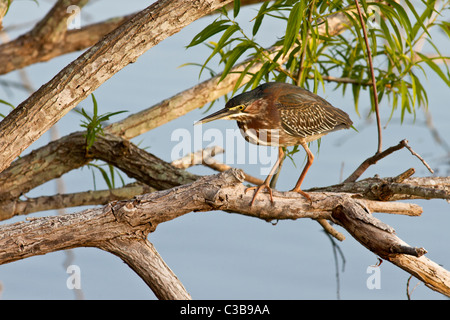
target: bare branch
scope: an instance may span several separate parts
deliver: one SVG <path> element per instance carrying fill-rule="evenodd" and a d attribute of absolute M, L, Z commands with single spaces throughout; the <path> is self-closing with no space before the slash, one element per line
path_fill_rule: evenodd
<path fill-rule="evenodd" d="M 412 155 L 416 156 L 426 167 L 430 172 L 431 173 L 433 174 L 434 172 L 424 159 L 412 149 L 409 145 L 407 141 L 406 142 L 405 147 L 410 151 Z"/>
<path fill-rule="evenodd" d="M 50 44 L 52 47 L 63 39 L 67 30 L 67 23 L 71 13 L 66 10 L 71 4 L 82 8 L 89 0 L 73 0 L 69 1 L 65 0 L 58 0 L 52 8 L 47 14 L 29 33 L 24 36 L 24 38 L 33 38 L 35 42 L 43 46 Z"/>
<path fill-rule="evenodd" d="M 317 192 L 321 191 L 328 192 L 341 192 L 358 194 L 361 198 L 384 201 L 389 201 L 411 199 L 441 199 L 450 200 L 450 177 L 440 177 L 404 178 L 395 177 L 393 178 L 368 178 L 355 182 L 346 182 L 328 187 L 312 188 L 305 191 L 310 191 Z"/>
<path fill-rule="evenodd" d="M 89 151 L 89 155 L 85 153 L 85 142 L 84 132 L 76 132 L 48 144 L 15 161 L 13 165 L 0 174 L 0 200 L 14 199 L 43 183 L 59 177 L 66 172 L 80 167 L 95 159 L 106 161 L 125 172 L 129 176 L 157 189 L 166 189 L 174 186 L 188 183 L 196 180 L 197 176 L 184 170 L 178 169 L 173 166 L 124 139 L 108 134 L 98 136 L 94 144 Z M 30 166 L 35 170 L 29 170 Z"/>
<path fill-rule="evenodd" d="M 148 225 L 143 225 L 136 227 L 132 227 L 126 222 L 118 222 L 111 210 L 111 206 L 106 206 L 102 208 L 83 211 L 78 213 L 54 216 L 44 218 L 30 219 L 26 222 L 17 223 L 1 227 L 0 243 L 4 245 L 0 254 L 0 263 L 2 264 L 36 255 L 41 255 L 46 253 L 78 247 L 97 247 L 113 253 L 121 257 L 126 263 L 133 264 L 133 268 L 152 289 L 157 297 L 168 299 L 187 299 L 189 295 L 177 278 L 167 266 L 151 244 L 146 240 L 146 236 L 150 230 Z M 128 245 L 124 253 L 119 251 Z M 139 260 L 135 258 L 139 255 Z"/>
<path fill-rule="evenodd" d="M 119 188 L 107 190 L 101 190 L 89 191 L 65 194 L 60 194 L 49 196 L 42 196 L 35 198 L 26 198 L 25 200 L 17 199 L 6 200 L 0 202 L 0 220 L 6 220 L 17 215 L 26 215 L 35 212 L 81 206 L 92 205 L 104 205 L 113 201 L 130 199 L 137 195 L 148 193 L 156 191 L 157 190 L 144 184 L 138 183 L 132 183 L 132 184 Z"/>
<path fill-rule="evenodd" d="M 190 300 L 191 297 L 180 281 L 169 267 L 163 260 L 152 244 L 146 239 L 119 237 L 100 243 L 99 248 L 114 254 L 120 258 L 143 279 L 156 295 L 158 299 L 169 300 Z"/>
<path fill-rule="evenodd" d="M 412 148 L 408 145 L 408 141 L 405 139 L 401 141 L 396 145 L 389 148 L 382 152 L 377 153 L 373 156 L 368 158 L 363 162 L 361 164 L 348 178 L 343 181 L 346 182 L 353 182 L 357 180 L 370 166 L 376 164 L 380 160 L 384 158 L 392 153 L 401 149 L 405 147 L 415 156 L 428 168 L 432 174 L 434 172 L 425 161 L 422 157 L 412 150 Z"/>
<path fill-rule="evenodd" d="M 232 167 L 220 162 L 212 157 L 218 153 L 223 153 L 225 150 L 220 147 L 216 146 L 215 147 L 207 148 L 189 154 L 180 159 L 176 160 L 171 163 L 174 167 L 185 169 L 195 165 L 199 165 L 202 164 L 210 168 L 219 172 L 223 172 L 232 169 Z M 245 173 L 245 181 L 249 182 L 253 184 L 258 185 L 263 184 L 262 180 Z"/>
<path fill-rule="evenodd" d="M 179 159 L 172 161 L 171 164 L 173 166 L 182 169 L 186 169 L 196 165 L 207 163 L 215 159 L 212 159 L 215 155 L 224 153 L 225 151 L 224 149 L 218 146 L 214 146 L 193 152 L 188 154 Z"/>
<path fill-rule="evenodd" d="M 365 246 L 384 259 L 390 261 L 427 282 L 428 287 L 450 297 L 450 279 L 449 272 L 431 261 L 420 256 L 427 252 L 423 249 L 411 247 L 405 243 L 394 234 L 394 230 L 371 215 L 376 202 L 379 210 L 388 212 L 402 208 L 407 211 L 414 210 L 415 205 L 407 203 L 390 203 L 355 199 L 351 195 L 327 193 L 310 193 L 313 201 L 312 205 L 301 196 L 293 192 L 280 193 L 274 192 L 274 205 L 266 194 L 260 194 L 253 206 L 248 206 L 253 195 L 245 193 L 245 188 L 241 183 L 244 177 L 242 171 L 234 169 L 214 176 L 205 176 L 190 184 L 136 197 L 130 200 L 113 203 L 104 207 L 67 215 L 32 219 L 30 222 L 0 226 L 0 245 L 3 249 L 0 253 L 0 263 L 5 263 L 35 255 L 80 246 L 89 246 L 102 248 L 116 253 L 142 275 L 148 262 L 136 267 L 136 260 L 123 252 L 128 243 L 137 253 L 149 245 L 142 242 L 149 232 L 154 231 L 158 224 L 174 219 L 189 212 L 218 210 L 238 213 L 267 220 L 310 218 L 315 219 L 328 219 L 341 225 Z M 130 238 L 139 240 L 129 242 Z M 119 244 L 113 242 L 119 239 Z"/>

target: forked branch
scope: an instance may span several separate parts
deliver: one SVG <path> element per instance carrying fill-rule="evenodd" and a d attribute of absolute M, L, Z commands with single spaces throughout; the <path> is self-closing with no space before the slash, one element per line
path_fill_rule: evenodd
<path fill-rule="evenodd" d="M 193 211 L 206 211 L 217 210 L 242 214 L 266 220 L 310 218 L 315 219 L 327 219 L 338 223 L 376 254 L 399 265 L 404 269 L 427 282 L 430 288 L 450 297 L 450 276 L 448 271 L 421 256 L 426 252 L 424 249 L 411 247 L 399 239 L 391 228 L 372 216 L 371 211 L 377 211 L 420 210 L 420 207 L 406 203 L 381 202 L 356 199 L 347 194 L 320 193 L 311 193 L 312 205 L 298 194 L 291 192 L 282 193 L 274 192 L 274 206 L 265 194 L 260 194 L 252 207 L 248 206 L 253 196 L 245 194 L 242 183 L 244 176 L 241 170 L 234 169 L 212 176 L 205 176 L 189 184 L 136 197 L 130 200 L 117 202 L 98 208 L 61 216 L 31 219 L 29 222 L 0 226 L 0 245 L 3 249 L 0 253 L 0 263 L 7 263 L 35 255 L 82 246 L 98 247 L 116 253 L 142 276 L 147 277 L 146 282 L 152 282 L 152 275 L 143 271 L 143 265 L 135 265 L 136 261 L 123 256 L 123 251 L 136 246 L 133 250 L 139 251 L 149 245 L 142 242 L 159 224 Z M 381 237 L 385 240 L 375 245 L 364 242 L 368 239 L 377 239 Z M 135 241 L 128 242 L 120 239 L 141 239 L 139 244 Z M 153 290 L 159 286 L 150 285 Z M 355 211 L 358 219 L 353 219 Z"/>

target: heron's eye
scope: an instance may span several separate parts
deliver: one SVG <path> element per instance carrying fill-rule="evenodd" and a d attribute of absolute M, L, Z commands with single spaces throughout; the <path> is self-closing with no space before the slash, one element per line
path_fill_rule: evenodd
<path fill-rule="evenodd" d="M 242 111 L 246 108 L 245 105 L 239 105 L 238 108 L 241 112 Z"/>

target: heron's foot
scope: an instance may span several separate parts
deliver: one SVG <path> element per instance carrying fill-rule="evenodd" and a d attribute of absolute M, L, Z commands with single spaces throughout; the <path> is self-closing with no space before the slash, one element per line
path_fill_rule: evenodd
<path fill-rule="evenodd" d="M 303 191 L 299 188 L 298 189 L 294 188 L 295 189 L 290 190 L 296 192 L 300 194 L 307 199 L 310 203 L 310 205 L 312 205 L 312 201 L 311 197 L 307 193 Z"/>
<path fill-rule="evenodd" d="M 250 206 L 252 206 L 255 200 L 257 195 L 261 189 L 265 188 L 266 189 L 269 191 L 270 198 L 272 205 L 274 202 L 273 197 L 272 190 L 269 186 L 268 184 L 263 184 L 258 186 L 252 187 L 250 187 L 246 188 L 245 193 L 250 190 L 256 189 L 256 190 L 253 196 L 252 200 L 250 204 Z"/>

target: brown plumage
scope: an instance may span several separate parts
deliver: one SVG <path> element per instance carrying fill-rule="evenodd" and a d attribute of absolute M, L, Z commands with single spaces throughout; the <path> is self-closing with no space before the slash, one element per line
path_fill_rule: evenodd
<path fill-rule="evenodd" d="M 247 189 L 257 189 L 251 203 L 253 204 L 258 193 L 263 188 L 268 189 L 273 203 L 273 198 L 269 183 L 284 156 L 283 147 L 298 145 L 302 145 L 308 156 L 308 160 L 293 191 L 298 192 L 310 200 L 310 196 L 301 190 L 301 184 L 307 172 L 313 161 L 314 157 L 307 144 L 333 131 L 350 128 L 353 123 L 344 111 L 334 107 L 325 100 L 307 90 L 291 84 L 271 82 L 261 85 L 253 90 L 241 94 L 229 100 L 224 109 L 202 119 L 197 123 L 204 123 L 218 119 L 235 119 L 245 139 L 252 143 L 279 147 L 279 155 L 276 163 L 263 184 L 257 187 L 252 187 Z"/>

